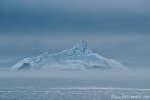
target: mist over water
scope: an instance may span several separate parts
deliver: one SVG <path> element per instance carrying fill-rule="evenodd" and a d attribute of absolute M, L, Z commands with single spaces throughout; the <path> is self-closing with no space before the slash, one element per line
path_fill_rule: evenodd
<path fill-rule="evenodd" d="M 56 99 L 61 100 L 90 100 L 94 99 L 99 100 L 115 100 L 118 98 L 123 99 L 123 100 L 128 98 L 128 100 L 139 100 L 143 99 L 145 100 L 149 100 L 150 90 L 150 79 L 149 72 L 150 70 L 125 70 L 127 71 L 121 70 L 100 70 L 78 71 L 66 71 L 44 70 L 40 70 L 38 71 L 7 71 L 0 72 L 0 99 L 3 100 L 9 99 L 10 100 L 16 100 L 20 99 L 23 100 L 52 100 Z"/>
<path fill-rule="evenodd" d="M 98 87 L 106 87 L 125 88 L 150 88 L 150 79 L 149 72 L 150 70 L 124 70 L 126 71 L 120 70 L 98 70 L 80 71 L 62 71 L 50 70 L 52 71 L 46 70 L 40 70 L 38 71 L 16 71 L 0 72 L 0 79 L 1 81 L 0 86 L 21 86 L 35 86 L 54 87 L 93 87 L 91 86 Z"/>

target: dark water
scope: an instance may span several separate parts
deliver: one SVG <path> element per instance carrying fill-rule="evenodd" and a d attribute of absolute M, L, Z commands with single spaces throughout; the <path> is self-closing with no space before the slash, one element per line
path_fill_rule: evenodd
<path fill-rule="evenodd" d="M 80 72 L 76 71 L 58 72 L 54 71 L 50 72 L 45 71 L 43 72 L 1 72 L 0 75 L 0 100 L 150 100 L 150 78 L 149 71 L 135 71 L 123 72 L 117 71 L 113 72 L 109 71 L 102 71 Z"/>

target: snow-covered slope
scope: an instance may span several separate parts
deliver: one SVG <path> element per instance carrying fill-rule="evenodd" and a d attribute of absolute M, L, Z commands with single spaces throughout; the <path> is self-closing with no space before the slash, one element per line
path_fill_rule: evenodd
<path fill-rule="evenodd" d="M 35 69 L 48 69 L 69 70 L 80 70 L 97 69 L 127 69 L 126 67 L 117 61 L 110 59 L 105 58 L 97 54 L 92 52 L 87 46 L 88 45 L 86 41 L 81 41 L 80 43 L 75 45 L 69 50 L 65 50 L 60 53 L 56 54 L 48 54 L 48 52 L 43 53 L 43 54 L 36 57 L 30 58 L 26 58 L 20 61 L 10 68 L 11 70 L 15 70 L 30 69 L 30 70 Z"/>

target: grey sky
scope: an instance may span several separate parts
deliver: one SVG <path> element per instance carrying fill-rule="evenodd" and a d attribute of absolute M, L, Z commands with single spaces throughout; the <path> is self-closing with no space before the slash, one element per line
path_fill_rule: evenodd
<path fill-rule="evenodd" d="M 149 43 L 150 45 L 150 5 L 149 7 L 150 1 L 148 0 L 0 0 L 0 61 L 9 60 L 21 57 L 30 56 L 36 56 L 46 51 L 50 53 L 57 53 L 62 51 L 62 50 L 71 48 L 75 44 L 82 40 L 86 40 L 89 44 L 89 48 L 103 56 L 109 58 L 115 59 L 119 61 L 128 67 L 145 66 L 147 67 L 150 66 L 149 60 L 150 50 Z"/>
<path fill-rule="evenodd" d="M 62 0 L 28 0 L 11 0 L 13 1 L 7 0 L 1 0 L 1 6 L 0 4 L 1 12 L 1 25 L 0 23 L 1 28 L 1 32 L 5 33 L 9 33 L 16 32 L 16 33 L 27 32 L 35 31 L 35 32 L 43 30 L 47 31 L 54 30 L 70 30 L 95 31 L 95 30 L 103 32 L 113 31 L 116 32 L 143 32 L 147 33 L 150 31 L 149 26 L 150 26 L 150 22 L 149 5 L 150 1 L 146 0 L 120 0 L 122 1 L 116 0 Z"/>

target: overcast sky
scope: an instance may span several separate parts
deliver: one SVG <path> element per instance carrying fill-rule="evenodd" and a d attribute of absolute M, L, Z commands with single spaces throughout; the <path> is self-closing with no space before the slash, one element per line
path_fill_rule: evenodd
<path fill-rule="evenodd" d="M 50 53 L 57 53 L 62 51 L 62 50 L 71 48 L 75 44 L 82 40 L 86 40 L 90 49 L 94 52 L 98 53 L 103 56 L 107 58 L 115 59 L 119 61 L 128 67 L 150 67 L 150 45 L 149 47 L 150 41 L 150 0 L 0 0 L 0 61 L 7 61 L 12 59 L 21 58 L 27 56 L 37 56 L 47 51 Z"/>

